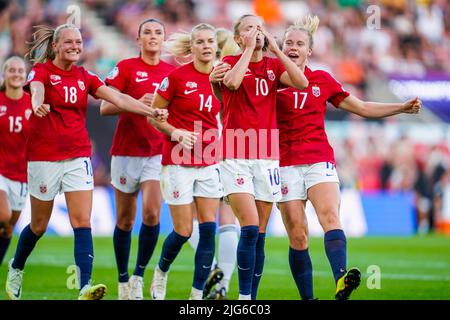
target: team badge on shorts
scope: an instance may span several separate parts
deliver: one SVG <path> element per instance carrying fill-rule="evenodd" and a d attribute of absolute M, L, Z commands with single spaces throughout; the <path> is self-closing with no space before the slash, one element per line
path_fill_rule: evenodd
<path fill-rule="evenodd" d="M 127 180 L 126 176 L 120 176 L 120 184 L 122 185 L 126 185 L 127 181 Z"/>
<path fill-rule="evenodd" d="M 315 84 L 312 88 L 312 92 L 315 97 L 319 97 L 320 95 L 320 88 L 316 85 Z"/>
<path fill-rule="evenodd" d="M 83 81 L 79 80 L 78 83 L 79 88 L 83 91 L 85 90 L 85 85 Z"/>
<path fill-rule="evenodd" d="M 281 190 L 282 195 L 287 195 L 289 191 L 288 188 L 288 186 L 283 184 L 282 183 Z"/>
<path fill-rule="evenodd" d="M 39 187 L 40 192 L 41 194 L 45 194 L 47 191 L 47 186 L 43 183 L 41 183 Z"/>
<path fill-rule="evenodd" d="M 245 181 L 244 182 L 244 178 L 240 177 L 236 179 L 236 183 L 239 185 L 243 185 Z"/>
<path fill-rule="evenodd" d="M 173 197 L 174 199 L 178 199 L 180 195 L 179 191 L 173 191 Z"/>
<path fill-rule="evenodd" d="M 275 75 L 273 71 L 271 70 L 267 70 L 267 74 L 270 81 L 274 81 L 275 79 Z"/>

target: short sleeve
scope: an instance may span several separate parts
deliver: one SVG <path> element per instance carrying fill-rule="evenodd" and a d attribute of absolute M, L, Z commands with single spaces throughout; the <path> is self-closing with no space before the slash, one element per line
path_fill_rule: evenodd
<path fill-rule="evenodd" d="M 163 79 L 157 91 L 158 94 L 166 100 L 170 102 L 171 101 L 172 101 L 175 96 L 177 84 L 176 83 L 176 78 L 173 73 L 172 71 L 171 73 Z"/>
<path fill-rule="evenodd" d="M 89 85 L 89 94 L 94 97 L 96 97 L 96 95 L 95 94 L 98 88 L 104 85 L 104 82 L 95 74 L 88 71 L 87 70 L 86 75 Z"/>
<path fill-rule="evenodd" d="M 226 56 L 222 58 L 222 60 L 223 62 L 228 64 L 232 67 L 236 64 L 240 57 L 240 55 L 238 59 L 237 60 L 237 56 Z"/>
<path fill-rule="evenodd" d="M 41 82 L 45 85 L 47 83 L 48 79 L 48 74 L 46 69 L 42 63 L 37 63 L 32 69 L 28 75 L 27 80 L 23 87 L 23 88 L 26 92 L 30 93 L 30 84 L 33 82 Z"/>
<path fill-rule="evenodd" d="M 330 96 L 327 101 L 334 105 L 337 108 L 342 101 L 350 95 L 335 78 L 328 74 L 328 83 L 330 87 Z"/>
<path fill-rule="evenodd" d="M 110 72 L 105 79 L 105 83 L 110 86 L 114 87 L 120 91 L 124 90 L 126 86 L 126 82 L 127 76 L 126 78 L 127 71 L 126 67 L 123 62 L 119 62 Z"/>
<path fill-rule="evenodd" d="M 278 59 L 274 59 L 276 67 L 276 69 L 275 67 L 277 79 L 279 79 L 281 76 L 286 70 L 284 66 L 280 60 Z"/>

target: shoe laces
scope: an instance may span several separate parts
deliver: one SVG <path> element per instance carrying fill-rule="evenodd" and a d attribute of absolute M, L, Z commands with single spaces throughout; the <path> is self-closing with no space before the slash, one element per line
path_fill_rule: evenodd
<path fill-rule="evenodd" d="M 17 291 L 20 289 L 22 282 L 24 271 L 19 269 L 12 269 L 12 270 L 9 274 L 9 280 L 10 286 L 12 290 Z"/>
<path fill-rule="evenodd" d="M 132 281 L 131 282 L 131 290 L 135 290 L 139 288 L 139 287 L 142 288 L 144 287 L 143 280 L 141 277 L 134 277 Z"/>

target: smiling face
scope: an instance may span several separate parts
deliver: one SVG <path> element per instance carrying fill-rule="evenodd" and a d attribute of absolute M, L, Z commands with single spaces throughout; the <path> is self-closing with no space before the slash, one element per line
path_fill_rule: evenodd
<path fill-rule="evenodd" d="M 4 70 L 4 79 L 6 88 L 19 89 L 24 85 L 26 77 L 26 69 L 24 61 L 18 58 L 14 58 L 6 63 Z"/>
<path fill-rule="evenodd" d="M 283 44 L 282 50 L 297 66 L 301 66 L 305 64 L 307 58 L 312 54 L 312 50 L 310 47 L 310 42 L 309 37 L 307 32 L 303 30 L 293 30 L 285 33 L 285 38 Z"/>
<path fill-rule="evenodd" d="M 157 53 L 161 52 L 162 42 L 163 44 L 165 36 L 164 31 L 164 27 L 158 22 L 151 21 L 142 25 L 141 30 L 139 36 L 137 40 L 142 52 L 151 53 Z"/>
<path fill-rule="evenodd" d="M 215 34 L 214 30 L 205 29 L 203 30 L 194 31 L 192 35 L 191 48 L 194 59 L 199 61 L 203 63 L 208 63 L 214 60 L 216 56 L 217 49 L 217 43 Z"/>
<path fill-rule="evenodd" d="M 259 17 L 255 16 L 248 16 L 240 20 L 240 22 L 238 28 L 238 33 L 239 34 L 235 35 L 235 40 L 242 49 L 243 44 L 243 40 L 242 37 L 247 33 L 253 29 L 263 25 L 262 21 Z M 265 39 L 264 35 L 260 32 L 257 33 L 255 50 L 260 50 L 264 47 Z"/>
<path fill-rule="evenodd" d="M 83 44 L 81 34 L 79 30 L 75 28 L 64 28 L 59 31 L 59 34 L 56 40 L 52 45 L 55 53 L 55 57 L 59 59 L 62 63 L 74 63 L 78 62 L 83 51 Z"/>

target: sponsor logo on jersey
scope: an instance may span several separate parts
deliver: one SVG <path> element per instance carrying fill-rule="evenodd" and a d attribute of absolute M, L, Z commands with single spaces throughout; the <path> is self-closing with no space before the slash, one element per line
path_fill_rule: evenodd
<path fill-rule="evenodd" d="M 0 116 L 4 116 L 6 114 L 7 110 L 7 106 L 3 106 L 5 105 L 1 106 L 0 107 Z"/>
<path fill-rule="evenodd" d="M 35 71 L 33 70 L 28 74 L 27 81 L 27 82 L 31 81 L 34 77 L 35 75 Z"/>
<path fill-rule="evenodd" d="M 32 113 L 32 110 L 30 109 L 26 109 L 25 112 L 25 117 L 28 121 Z"/>
<path fill-rule="evenodd" d="M 54 75 L 50 75 L 50 81 L 52 85 L 56 85 L 60 83 L 61 83 L 62 79 L 61 78 L 61 76 L 57 75 L 52 74 Z"/>
<path fill-rule="evenodd" d="M 117 66 L 113 68 L 109 73 L 106 78 L 112 80 L 117 77 L 117 76 L 119 73 L 119 69 Z"/>
<path fill-rule="evenodd" d="M 120 176 L 120 184 L 122 185 L 126 185 L 127 181 L 127 180 L 126 176 Z"/>
<path fill-rule="evenodd" d="M 160 88 L 159 86 L 159 90 L 163 92 L 166 91 L 169 85 L 169 81 L 168 77 L 165 77 L 161 83 Z"/>
<path fill-rule="evenodd" d="M 187 83 L 186 81 L 186 86 L 187 88 L 192 89 L 198 88 L 198 86 L 196 82 L 188 81 Z"/>
<path fill-rule="evenodd" d="M 273 71 L 271 70 L 267 70 L 267 74 L 270 81 L 274 81 L 275 79 L 275 75 Z"/>
<path fill-rule="evenodd" d="M 239 185 L 243 185 L 245 181 L 244 182 L 244 178 L 240 177 L 236 179 L 236 183 Z"/>
<path fill-rule="evenodd" d="M 79 88 L 83 91 L 85 90 L 85 85 L 83 81 L 81 80 L 79 80 L 78 83 Z"/>
<path fill-rule="evenodd" d="M 41 183 L 39 187 L 40 192 L 41 194 L 45 194 L 47 191 L 47 186 L 43 183 Z"/>
<path fill-rule="evenodd" d="M 178 199 L 180 195 L 180 192 L 178 191 L 173 191 L 173 197 L 174 199 Z"/>
<path fill-rule="evenodd" d="M 312 92 L 315 97 L 319 97 L 320 95 L 320 88 L 316 85 L 315 84 L 312 88 Z"/>
<path fill-rule="evenodd" d="M 191 90 L 185 90 L 184 93 L 186 95 L 188 95 L 196 91 L 198 91 L 198 89 L 195 89 Z"/>
<path fill-rule="evenodd" d="M 136 73 L 136 77 L 135 81 L 139 83 L 140 82 L 147 81 L 148 79 L 148 73 L 143 71 L 137 71 Z"/>

